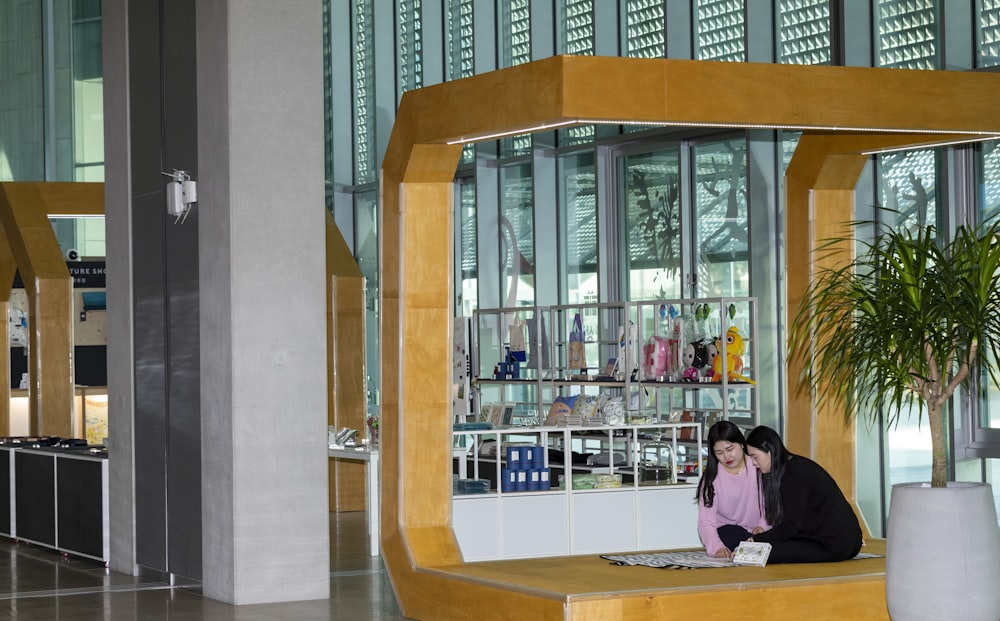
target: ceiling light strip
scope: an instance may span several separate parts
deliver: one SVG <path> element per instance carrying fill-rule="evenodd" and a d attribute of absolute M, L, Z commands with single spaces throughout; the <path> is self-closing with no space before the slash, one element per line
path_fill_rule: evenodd
<path fill-rule="evenodd" d="M 607 119 L 573 119 L 552 123 L 544 123 L 523 128 L 453 138 L 447 141 L 449 145 L 469 143 L 556 129 L 573 125 L 633 125 L 655 127 L 688 127 L 695 128 L 702 127 L 717 128 L 816 131 L 875 133 L 886 133 L 942 135 L 962 134 L 983 137 L 977 140 L 988 140 L 1000 138 L 1000 133 L 993 131 L 958 129 L 930 129 L 840 126 L 832 125 L 763 124 L 745 123 L 732 123 L 692 121 L 655 121 Z M 945 144 L 954 144 L 978 141 L 975 139 L 953 141 Z"/>

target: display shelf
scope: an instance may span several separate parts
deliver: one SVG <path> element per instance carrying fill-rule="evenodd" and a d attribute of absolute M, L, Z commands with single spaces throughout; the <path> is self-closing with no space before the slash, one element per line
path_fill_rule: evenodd
<path fill-rule="evenodd" d="M 681 468 L 680 456 L 685 458 L 683 464 L 696 463 L 698 473 L 702 468 L 703 451 L 695 450 L 701 443 L 701 425 L 697 423 L 656 423 L 638 425 L 574 427 L 518 427 L 499 429 L 453 431 L 453 456 L 456 460 L 453 474 L 460 480 L 489 478 L 490 487 L 482 493 L 494 494 L 533 493 L 542 491 L 559 492 L 577 491 L 560 487 L 558 478 L 552 476 L 550 490 L 505 490 L 496 474 L 510 468 L 524 469 L 519 465 L 513 467 L 509 461 L 508 447 L 541 447 L 539 459 L 532 460 L 532 467 L 588 473 L 620 474 L 628 477 L 623 486 L 642 486 L 644 459 L 643 448 L 653 442 L 665 443 L 673 457 L 677 480 L 673 485 L 688 485 L 686 468 Z M 604 461 L 591 459 L 603 455 L 615 455 Z"/>
<path fill-rule="evenodd" d="M 699 545 L 694 492 L 706 453 L 702 435 L 716 420 L 732 420 L 745 429 L 759 424 L 758 399 L 754 383 L 757 358 L 755 298 L 716 298 L 513 308 L 476 311 L 473 321 L 472 368 L 475 419 L 495 428 L 454 431 L 454 472 L 457 482 L 453 503 L 453 524 L 466 561 L 612 551 L 634 551 Z M 507 448 L 524 444 L 542 447 L 537 467 L 548 472 L 550 489 L 519 489 L 508 471 Z M 664 479 L 662 467 L 652 479 L 644 453 L 654 444 L 665 444 L 672 458 L 669 481 Z M 579 314 L 586 365 L 570 364 L 570 333 Z M 524 361 L 509 367 L 511 346 L 520 330 L 524 330 Z M 574 407 L 566 406 L 561 418 L 574 424 L 553 426 L 556 400 L 574 400 Z M 720 358 L 717 364 L 707 355 L 711 352 Z M 621 486 L 592 488 L 597 484 Z M 492 444 L 494 453 L 482 450 Z"/>
<path fill-rule="evenodd" d="M 758 398 L 753 385 L 757 361 L 756 299 L 747 297 L 717 298 L 508 308 L 476 311 L 473 322 L 472 368 L 474 391 L 473 409 L 478 419 L 503 423 L 491 415 L 493 406 L 512 406 L 514 417 L 523 422 L 545 423 L 553 402 L 560 397 L 605 394 L 623 404 L 625 421 L 611 419 L 607 422 L 678 422 L 685 416 L 699 420 L 706 427 L 717 420 L 735 418 L 744 427 L 758 424 Z M 568 360 L 569 334 L 576 316 L 580 315 L 587 366 L 572 369 Z M 517 365 L 512 377 L 501 365 L 509 356 L 513 333 L 524 333 L 525 347 L 524 362 Z"/>
<path fill-rule="evenodd" d="M 454 475 L 457 481 L 489 481 L 482 493 L 453 495 L 453 525 L 465 560 L 482 560 L 584 553 L 601 550 L 635 550 L 698 545 L 694 496 L 698 473 L 703 466 L 700 425 L 696 423 L 661 423 L 655 424 L 588 427 L 541 427 L 454 431 Z M 531 465 L 549 471 L 551 489 L 506 490 L 502 479 L 511 465 L 508 448 L 541 447 L 540 459 Z M 651 481 L 648 474 L 663 466 L 646 460 L 650 445 L 666 447 L 673 475 L 666 482 L 660 473 Z M 695 473 L 687 473 L 679 456 L 695 456 Z M 620 454 L 620 460 L 610 456 L 606 465 L 592 463 L 590 457 Z M 596 488 L 598 478 L 613 486 Z"/>

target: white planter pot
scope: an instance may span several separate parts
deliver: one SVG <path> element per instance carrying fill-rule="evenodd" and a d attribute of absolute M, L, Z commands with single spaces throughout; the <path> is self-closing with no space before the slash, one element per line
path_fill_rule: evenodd
<path fill-rule="evenodd" d="M 928 620 L 997 621 L 1000 617 L 1000 530 L 990 484 L 981 483 L 949 482 L 947 488 L 932 488 L 926 483 L 896 484 L 892 489 L 887 533 L 886 594 L 890 616 L 895 621 Z"/>

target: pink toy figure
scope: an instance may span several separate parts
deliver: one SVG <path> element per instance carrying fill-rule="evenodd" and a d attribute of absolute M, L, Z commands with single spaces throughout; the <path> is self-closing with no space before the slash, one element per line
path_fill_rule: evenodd
<path fill-rule="evenodd" d="M 646 379 L 658 379 L 663 376 L 667 375 L 669 343 L 667 339 L 661 336 L 651 336 L 646 342 L 643 347 L 643 356 L 644 360 L 643 369 L 643 374 Z"/>

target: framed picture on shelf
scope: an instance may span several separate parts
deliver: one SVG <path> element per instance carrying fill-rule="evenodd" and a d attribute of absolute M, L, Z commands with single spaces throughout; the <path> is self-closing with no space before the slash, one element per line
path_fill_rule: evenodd
<path fill-rule="evenodd" d="M 618 359 L 613 357 L 608 359 L 601 376 L 613 377 L 617 369 L 618 365 Z"/>
<path fill-rule="evenodd" d="M 477 422 L 484 423 L 492 422 L 492 405 L 486 404 L 481 406 L 480 412 L 478 417 Z"/>
<path fill-rule="evenodd" d="M 495 427 L 497 427 L 501 424 L 503 408 L 503 404 L 492 404 L 488 406 L 490 409 L 490 416 L 488 421 Z"/>
<path fill-rule="evenodd" d="M 507 426 L 511 426 L 514 422 L 514 418 L 515 404 L 507 403 L 500 406 L 501 411 L 500 420 L 502 425 Z"/>

